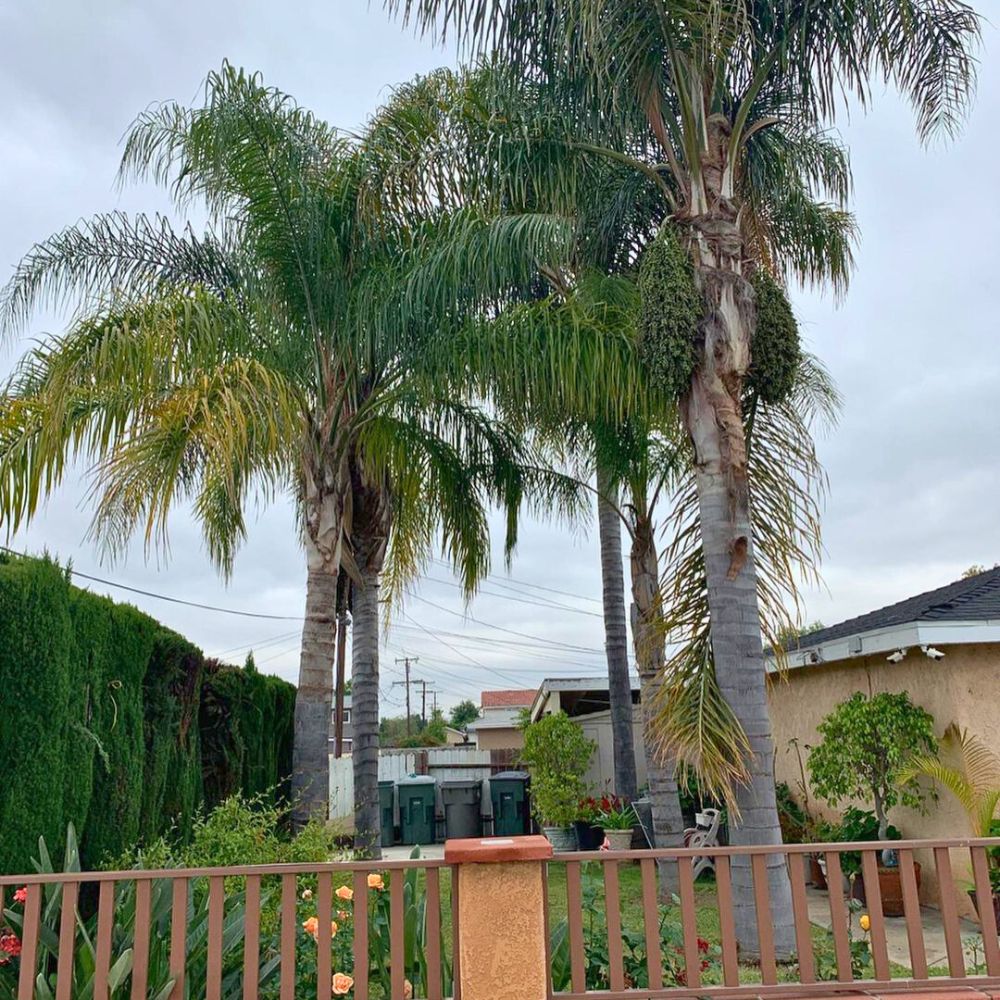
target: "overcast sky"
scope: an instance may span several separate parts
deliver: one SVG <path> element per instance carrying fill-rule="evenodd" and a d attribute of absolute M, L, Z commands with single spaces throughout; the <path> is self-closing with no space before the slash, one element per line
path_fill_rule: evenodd
<path fill-rule="evenodd" d="M 911 112 L 890 92 L 878 98 L 874 112 L 840 124 L 853 158 L 856 210 L 861 230 L 857 272 L 845 302 L 802 291 L 793 296 L 808 348 L 825 360 L 846 400 L 841 424 L 820 443 L 831 486 L 824 517 L 825 590 L 807 594 L 807 617 L 830 624 L 951 581 L 971 564 L 1000 561 L 1000 355 L 993 306 L 997 295 L 995 233 L 1000 202 L 996 171 L 1000 78 L 998 31 L 987 25 L 978 98 L 966 131 L 956 143 L 923 150 L 914 138 Z M 154 100 L 195 101 L 201 80 L 224 59 L 256 71 L 336 126 L 361 124 L 396 82 L 452 61 L 455 54 L 411 37 L 386 19 L 377 0 L 301 0 L 294 5 L 252 0 L 93 1 L 0 1 L 0 284 L 31 243 L 80 218 L 111 209 L 153 211 L 167 208 L 162 192 L 138 187 L 119 193 L 114 184 L 122 134 L 136 114 Z M 434 682 L 444 707 L 488 687 L 535 686 L 544 676 L 599 674 L 604 669 L 596 534 L 528 522 L 509 577 L 500 564 L 467 616 L 446 568 L 438 565 L 400 614 L 383 651 L 383 712 L 396 713 L 402 700 L 396 657 L 419 656 L 413 675 Z M 85 537 L 90 517 L 81 483 L 68 481 L 29 528 L 8 542 L 17 549 L 51 552 L 81 572 L 183 600 L 278 617 L 272 620 L 239 617 L 172 604 L 78 579 L 78 583 L 134 603 L 199 644 L 209 654 L 239 662 L 252 646 L 261 669 L 295 680 L 305 564 L 287 503 L 261 513 L 226 585 L 208 563 L 195 524 L 182 513 L 173 520 L 169 558 L 145 557 L 140 545 L 116 564 L 105 563 Z M 39 316 L 30 328 L 33 336 L 60 330 L 60 316 Z M 0 369 L 7 371 L 29 341 L 4 349 Z M 997 21 L 997 0 L 977 6 Z"/>

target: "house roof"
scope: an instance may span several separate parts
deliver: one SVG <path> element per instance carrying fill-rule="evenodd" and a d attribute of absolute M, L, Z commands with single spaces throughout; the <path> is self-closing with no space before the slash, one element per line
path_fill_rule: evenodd
<path fill-rule="evenodd" d="M 481 691 L 481 708 L 511 708 L 528 707 L 532 704 L 536 691 L 532 689 L 509 689 L 503 690 Z"/>
<path fill-rule="evenodd" d="M 804 635 L 788 647 L 789 651 L 809 649 L 836 640 L 859 634 L 917 622 L 965 623 L 1000 620 L 1000 566 L 952 583 L 829 627 Z"/>

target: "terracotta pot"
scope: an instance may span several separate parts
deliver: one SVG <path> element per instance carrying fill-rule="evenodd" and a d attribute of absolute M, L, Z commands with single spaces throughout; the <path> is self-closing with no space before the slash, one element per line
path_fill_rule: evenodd
<path fill-rule="evenodd" d="M 998 932 L 1000 932 L 1000 894 L 993 892 L 991 898 Z M 976 890 L 969 890 L 968 894 L 981 920 L 981 913 Z"/>
<path fill-rule="evenodd" d="M 883 915 L 887 917 L 897 917 L 904 916 L 904 910 L 900 869 L 896 867 L 880 867 L 878 868 L 879 890 L 881 898 Z M 863 877 L 859 876 L 855 884 L 855 895 L 863 904 L 867 906 L 867 896 L 864 885 Z M 918 892 L 921 884 L 921 867 L 919 863 L 914 862 L 915 881 Z"/>

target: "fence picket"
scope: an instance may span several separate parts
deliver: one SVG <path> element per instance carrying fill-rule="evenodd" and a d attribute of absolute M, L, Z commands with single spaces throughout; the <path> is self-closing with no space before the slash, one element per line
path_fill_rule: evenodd
<path fill-rule="evenodd" d="M 985 848 L 972 846 L 971 851 L 977 906 L 980 917 L 981 929 L 987 972 L 991 976 L 1000 976 L 1000 945 L 995 911 L 992 905 L 992 892 L 989 874 L 989 864 Z"/>
<path fill-rule="evenodd" d="M 966 978 L 966 973 L 954 884 L 948 847 L 934 848 L 934 857 L 938 883 L 939 904 L 944 932 L 949 971 L 952 978 L 961 979 Z"/>
<path fill-rule="evenodd" d="M 76 910 L 79 888 L 79 883 L 68 883 L 63 886 L 61 905 L 56 1000 L 70 1000 L 73 984 L 73 963 L 76 933 Z"/>
<path fill-rule="evenodd" d="M 878 863 L 876 851 L 863 851 L 862 856 L 862 871 L 864 882 L 866 903 L 870 922 L 870 935 L 875 979 L 881 981 L 889 981 L 891 977 L 888 955 L 881 895 L 881 888 L 878 873 Z"/>

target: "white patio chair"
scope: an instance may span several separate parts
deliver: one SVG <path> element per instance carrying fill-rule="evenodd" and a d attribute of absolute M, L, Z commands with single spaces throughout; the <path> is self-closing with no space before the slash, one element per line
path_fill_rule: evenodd
<path fill-rule="evenodd" d="M 708 808 L 696 814 L 696 827 L 688 828 L 684 832 L 684 844 L 686 848 L 712 847 L 719 846 L 718 833 L 721 820 L 721 814 L 720 810 Z M 694 857 L 693 875 L 696 880 L 701 873 L 707 870 L 714 870 L 714 858 L 709 855 Z"/>

